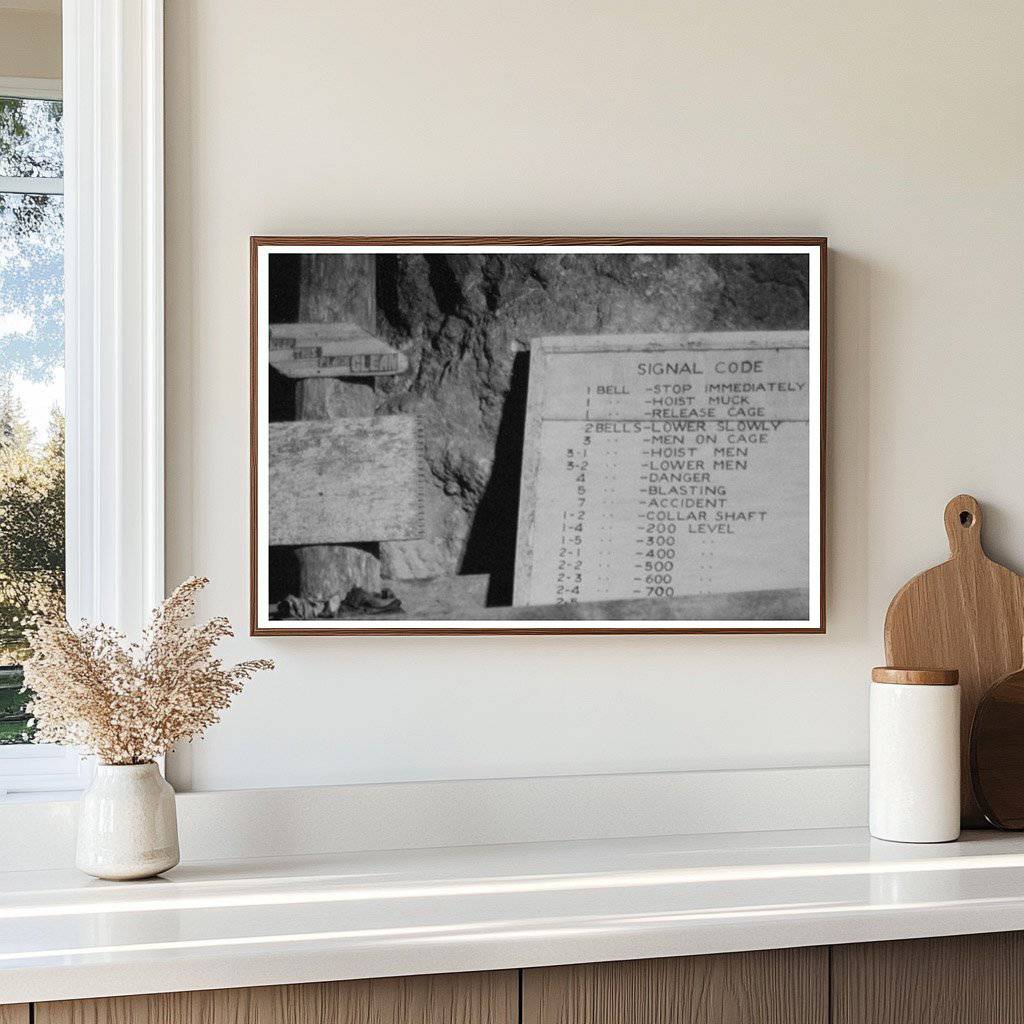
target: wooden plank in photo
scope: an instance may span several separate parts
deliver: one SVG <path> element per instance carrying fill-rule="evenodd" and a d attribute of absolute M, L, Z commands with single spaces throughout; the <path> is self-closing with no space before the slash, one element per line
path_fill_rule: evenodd
<path fill-rule="evenodd" d="M 514 587 L 514 605 L 565 605 L 612 601 L 654 602 L 681 597 L 764 591 L 807 592 L 810 566 L 810 412 L 809 341 L 808 331 L 729 332 L 541 337 L 531 343 Z"/>
<path fill-rule="evenodd" d="M 421 440 L 417 418 L 408 414 L 323 421 L 276 422 L 269 424 L 269 544 L 274 545 L 333 544 L 418 539 L 424 535 Z"/>
<path fill-rule="evenodd" d="M 393 348 L 352 322 L 269 324 L 268 362 L 278 371 L 291 378 L 373 376 L 400 374 L 409 368 L 405 354 Z"/>

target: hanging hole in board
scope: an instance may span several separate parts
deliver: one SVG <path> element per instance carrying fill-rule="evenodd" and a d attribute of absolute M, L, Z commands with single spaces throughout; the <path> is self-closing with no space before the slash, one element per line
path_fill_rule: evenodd
<path fill-rule="evenodd" d="M 959 522 L 965 527 L 969 527 L 973 524 L 974 518 L 970 511 L 964 510 L 959 515 Z"/>

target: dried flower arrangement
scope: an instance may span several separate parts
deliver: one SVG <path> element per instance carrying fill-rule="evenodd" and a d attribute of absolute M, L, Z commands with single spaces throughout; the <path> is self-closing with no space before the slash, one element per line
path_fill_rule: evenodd
<path fill-rule="evenodd" d="M 249 660 L 229 667 L 213 655 L 215 646 L 233 633 L 226 617 L 217 617 L 202 626 L 186 625 L 195 610 L 196 596 L 209 580 L 193 577 L 183 582 L 154 612 L 140 643 L 127 644 L 125 635 L 109 626 L 83 623 L 74 630 L 61 612 L 48 611 L 37 617 L 31 642 L 33 654 L 25 663 L 25 688 L 34 695 L 28 707 L 37 721 L 35 740 L 78 747 L 96 754 L 102 763 L 113 765 L 146 764 L 179 742 L 194 738 L 219 720 L 219 714 L 254 673 L 274 668 L 272 660 Z"/>

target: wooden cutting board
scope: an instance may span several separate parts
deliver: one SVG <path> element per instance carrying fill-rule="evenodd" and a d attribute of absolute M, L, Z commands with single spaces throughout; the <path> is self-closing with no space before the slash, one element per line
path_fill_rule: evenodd
<path fill-rule="evenodd" d="M 887 664 L 896 668 L 929 667 L 959 669 L 962 694 L 961 727 L 961 814 L 964 827 L 985 827 L 985 820 L 972 792 L 969 759 L 970 729 L 978 702 L 993 683 L 1019 668 L 1024 630 L 1024 578 L 987 558 L 982 545 L 982 510 L 971 495 L 958 495 L 945 506 L 944 518 L 951 559 L 914 577 L 897 592 L 888 609 L 885 622 L 885 649 Z"/>

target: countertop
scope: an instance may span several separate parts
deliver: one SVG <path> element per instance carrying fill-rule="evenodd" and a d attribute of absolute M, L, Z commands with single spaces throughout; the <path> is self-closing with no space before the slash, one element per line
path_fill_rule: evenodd
<path fill-rule="evenodd" d="M 914 846 L 872 841 L 862 828 L 518 844 L 182 864 L 158 880 L 107 884 L 69 870 L 0 872 L 0 1003 L 518 967 L 1024 929 L 1024 836 L 989 832 L 966 833 L 957 843 Z"/>

